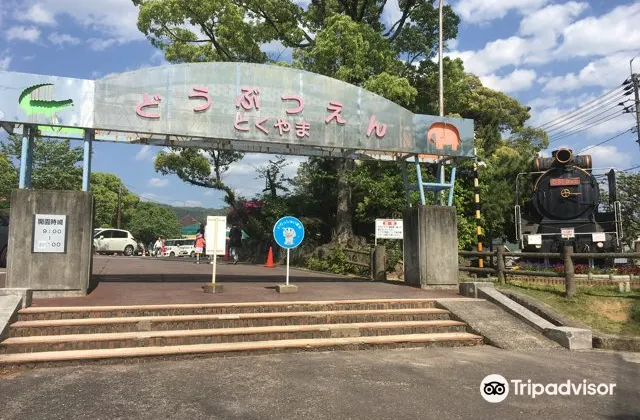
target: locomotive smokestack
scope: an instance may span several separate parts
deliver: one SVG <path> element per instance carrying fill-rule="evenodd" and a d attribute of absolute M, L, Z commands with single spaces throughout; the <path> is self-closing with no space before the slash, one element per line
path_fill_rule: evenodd
<path fill-rule="evenodd" d="M 553 157 L 555 158 L 556 162 L 563 165 L 567 164 L 571 162 L 573 158 L 573 154 L 571 149 L 562 148 L 553 152 Z"/>

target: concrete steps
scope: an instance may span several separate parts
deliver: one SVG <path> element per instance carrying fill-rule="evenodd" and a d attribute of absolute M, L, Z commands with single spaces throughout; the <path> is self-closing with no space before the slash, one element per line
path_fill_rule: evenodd
<path fill-rule="evenodd" d="M 435 307 L 435 300 L 424 299 L 394 300 L 390 298 L 358 301 L 290 302 L 259 302 L 224 304 L 172 305 L 102 307 L 28 308 L 20 310 L 18 320 L 9 326 L 9 337 L 0 343 L 0 367 L 10 365 L 57 364 L 83 360 L 118 361 L 208 354 L 217 355 L 290 351 L 420 346 L 459 346 L 482 344 L 482 337 L 467 333 L 466 323 L 451 320 L 449 311 Z"/>
<path fill-rule="evenodd" d="M 435 307 L 435 299 L 367 299 L 365 300 L 318 301 L 251 302 L 198 304 L 145 305 L 127 306 L 98 306 L 76 307 L 31 307 L 23 309 L 19 312 L 18 321 L 92 318 L 115 317 L 154 316 L 215 314 L 228 314 L 266 312 L 328 311 L 345 310 L 431 308 Z"/>

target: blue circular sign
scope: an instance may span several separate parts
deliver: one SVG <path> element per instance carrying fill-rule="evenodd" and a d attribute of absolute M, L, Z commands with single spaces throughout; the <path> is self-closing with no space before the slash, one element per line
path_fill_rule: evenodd
<path fill-rule="evenodd" d="M 285 216 L 277 221 L 274 226 L 273 231 L 274 238 L 277 244 L 281 247 L 287 249 L 295 248 L 300 245 L 304 238 L 304 226 L 297 218 L 290 216 Z"/>

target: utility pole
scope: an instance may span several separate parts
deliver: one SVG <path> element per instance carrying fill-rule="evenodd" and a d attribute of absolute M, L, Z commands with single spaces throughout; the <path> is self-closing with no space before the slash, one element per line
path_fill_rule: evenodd
<path fill-rule="evenodd" d="M 638 138 L 637 142 L 640 146 L 640 99 L 639 86 L 640 84 L 639 79 L 639 75 L 633 73 L 633 69 L 632 64 L 634 59 L 638 57 L 638 54 L 630 60 L 630 73 L 631 81 L 633 85 L 635 97 L 635 105 L 636 127 L 636 133 Z"/>
<path fill-rule="evenodd" d="M 443 4 L 444 0 L 439 0 L 439 113 L 440 117 L 444 117 L 444 94 L 443 71 Z M 445 179 L 445 172 L 444 161 L 441 161 L 439 165 L 440 170 L 439 177 L 439 182 L 444 185 Z M 439 197 L 440 205 L 444 205 L 444 192 L 440 190 Z"/>
<path fill-rule="evenodd" d="M 119 185 L 118 188 L 117 208 L 117 229 L 120 229 L 121 227 L 121 185 Z"/>

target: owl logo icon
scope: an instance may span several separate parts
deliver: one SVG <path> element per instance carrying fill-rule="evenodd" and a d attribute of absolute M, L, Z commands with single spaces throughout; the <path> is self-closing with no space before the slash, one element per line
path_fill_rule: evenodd
<path fill-rule="evenodd" d="M 296 233 L 294 229 L 289 227 L 285 227 L 284 229 L 283 227 L 284 244 L 287 245 L 293 245 L 294 243 L 294 239 L 296 235 Z"/>

